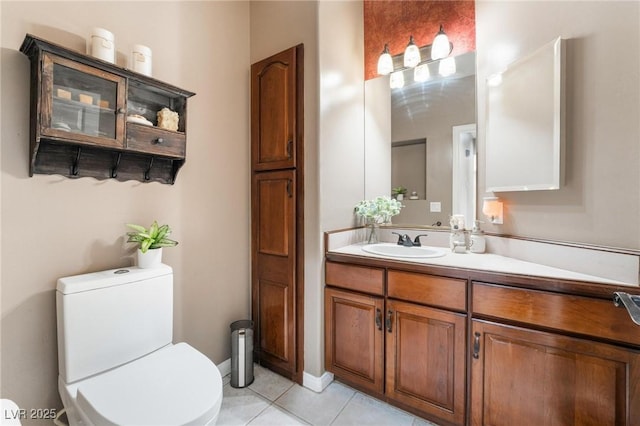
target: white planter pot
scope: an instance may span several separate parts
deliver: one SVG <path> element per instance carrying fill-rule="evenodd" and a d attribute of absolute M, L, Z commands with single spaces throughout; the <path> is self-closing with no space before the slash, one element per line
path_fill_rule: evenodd
<path fill-rule="evenodd" d="M 402 201 L 404 198 L 404 194 L 397 194 L 396 196 L 396 200 L 398 201 Z"/>
<path fill-rule="evenodd" d="M 149 249 L 145 254 L 139 249 L 137 250 L 138 266 L 140 268 L 146 269 L 155 267 L 161 264 L 162 258 L 162 248 L 155 249 Z"/>

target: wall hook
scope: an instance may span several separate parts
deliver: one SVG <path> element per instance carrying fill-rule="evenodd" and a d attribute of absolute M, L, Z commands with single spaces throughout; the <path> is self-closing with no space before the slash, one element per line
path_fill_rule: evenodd
<path fill-rule="evenodd" d="M 71 174 L 73 176 L 77 176 L 78 174 L 78 169 L 79 161 L 81 154 L 82 149 L 83 148 L 79 147 L 77 149 L 76 157 L 72 165 Z"/>
<path fill-rule="evenodd" d="M 153 155 L 150 160 L 149 165 L 147 169 L 144 174 L 144 179 L 145 181 L 149 181 L 150 179 L 150 171 L 153 165 L 154 159 Z"/>
<path fill-rule="evenodd" d="M 118 153 L 117 156 L 115 163 L 111 170 L 111 178 L 116 178 L 118 169 L 121 159 L 122 153 Z"/>

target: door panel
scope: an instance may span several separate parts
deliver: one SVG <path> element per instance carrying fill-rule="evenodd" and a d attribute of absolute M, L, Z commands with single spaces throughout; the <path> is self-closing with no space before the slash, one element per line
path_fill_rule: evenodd
<path fill-rule="evenodd" d="M 459 314 L 388 299 L 387 304 L 387 314 L 392 319 L 387 330 L 386 357 L 386 371 L 387 376 L 386 393 L 389 398 L 408 405 L 456 424 L 463 424 L 465 417 L 465 357 L 466 315 Z"/>
<path fill-rule="evenodd" d="M 264 170 L 271 170 L 296 167 L 296 131 L 297 51 L 293 48 L 251 65 L 252 79 L 252 122 L 258 124 L 252 126 L 252 166 L 255 171 Z"/>
<path fill-rule="evenodd" d="M 295 299 L 296 295 L 295 282 L 296 267 L 295 263 L 296 243 L 295 234 L 296 218 L 295 213 L 296 199 L 294 170 L 255 173 L 253 177 L 252 216 L 252 242 L 253 246 L 252 265 L 252 315 L 256 323 L 255 350 L 258 359 L 265 362 L 278 371 L 289 376 L 296 371 L 295 342 Z"/>
<path fill-rule="evenodd" d="M 334 373 L 338 378 L 350 382 L 374 392 L 382 393 L 384 384 L 383 375 L 383 350 L 384 338 L 382 320 L 383 298 L 329 288 L 325 288 L 325 364 L 327 370 Z"/>
<path fill-rule="evenodd" d="M 505 326 L 474 320 L 474 338 L 477 342 L 478 356 L 472 360 L 472 425 L 511 425 L 526 420 L 525 424 L 542 425 L 630 425 L 638 418 L 630 418 L 629 411 L 639 403 L 637 385 L 640 354 L 611 345 L 519 328 Z"/>

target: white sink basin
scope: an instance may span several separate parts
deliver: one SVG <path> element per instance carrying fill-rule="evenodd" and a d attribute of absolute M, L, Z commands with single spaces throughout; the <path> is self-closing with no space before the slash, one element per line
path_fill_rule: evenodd
<path fill-rule="evenodd" d="M 363 246 L 362 250 L 366 252 L 378 255 L 400 258 L 434 258 L 443 256 L 447 253 L 444 249 L 432 247 L 422 246 L 407 247 L 395 244 L 396 243 L 381 243 L 377 244 L 371 244 Z"/>

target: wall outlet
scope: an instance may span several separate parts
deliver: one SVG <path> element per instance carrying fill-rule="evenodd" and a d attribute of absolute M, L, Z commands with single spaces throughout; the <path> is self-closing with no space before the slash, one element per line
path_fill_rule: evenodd
<path fill-rule="evenodd" d="M 441 212 L 441 202 L 430 202 L 430 212 L 434 213 L 439 212 Z"/>

